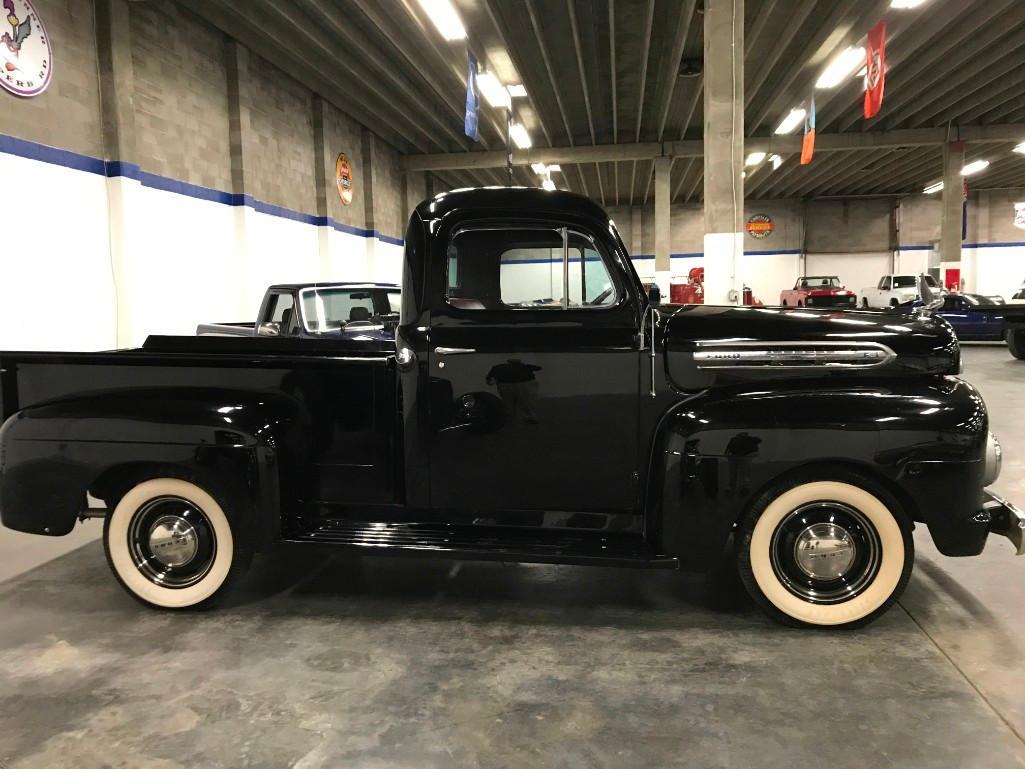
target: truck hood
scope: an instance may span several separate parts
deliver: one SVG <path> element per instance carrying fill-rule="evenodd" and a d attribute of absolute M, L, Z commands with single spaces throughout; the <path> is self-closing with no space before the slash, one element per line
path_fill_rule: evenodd
<path fill-rule="evenodd" d="M 960 368 L 960 351 L 952 327 L 941 318 L 885 312 L 873 312 L 694 305 L 682 306 L 664 305 L 659 308 L 668 375 L 676 386 L 688 391 L 731 381 L 770 378 L 823 377 L 831 376 L 864 377 L 957 374 Z"/>

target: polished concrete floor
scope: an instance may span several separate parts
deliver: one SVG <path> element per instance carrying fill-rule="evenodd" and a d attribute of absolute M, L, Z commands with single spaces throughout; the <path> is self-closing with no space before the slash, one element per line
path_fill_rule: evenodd
<path fill-rule="evenodd" d="M 284 554 L 261 558 L 228 607 L 209 613 L 166 614 L 142 609 L 116 587 L 95 542 L 0 584 L 0 766 L 13 768 L 174 767 L 360 768 L 549 767 L 817 767 L 986 768 L 1025 767 L 1025 558 L 1014 559 L 1009 543 L 994 540 L 980 558 L 955 560 L 940 557 L 920 530 L 916 571 L 901 603 L 870 628 L 852 632 L 787 630 L 767 621 L 745 601 L 730 601 L 699 577 L 660 572 L 383 559 L 347 559 Z M 982 388 L 1008 456 L 998 490 L 1025 503 L 1025 363 L 1014 361 L 1002 346 L 968 346 L 965 376 Z"/>

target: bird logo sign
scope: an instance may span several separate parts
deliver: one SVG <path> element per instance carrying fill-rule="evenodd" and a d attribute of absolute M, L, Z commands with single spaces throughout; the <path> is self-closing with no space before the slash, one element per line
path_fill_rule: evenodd
<path fill-rule="evenodd" d="M 1 0 L 4 18 L 0 25 L 0 86 L 17 96 L 30 97 L 41 93 L 48 87 L 52 73 L 52 51 L 49 39 L 41 20 L 30 0 Z"/>

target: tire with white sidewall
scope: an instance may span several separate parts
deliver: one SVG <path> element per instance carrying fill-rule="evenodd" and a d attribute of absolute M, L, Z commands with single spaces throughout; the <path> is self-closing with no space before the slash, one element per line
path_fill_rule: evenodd
<path fill-rule="evenodd" d="M 884 613 L 905 589 L 915 557 L 909 526 L 896 501 L 884 490 L 859 473 L 838 470 L 815 477 L 802 477 L 780 485 L 763 494 L 741 520 L 738 541 L 738 568 L 742 582 L 757 603 L 771 617 L 788 625 L 850 627 L 865 625 Z M 820 547 L 820 540 L 813 538 L 825 530 L 841 532 L 833 543 L 852 570 L 827 575 L 798 571 L 802 555 L 815 551 L 806 549 L 799 556 L 798 542 L 807 542 L 806 548 Z M 801 529 L 805 540 L 786 539 L 787 531 Z M 791 574 L 808 578 L 806 584 L 791 578 Z M 829 548 L 824 548 L 816 557 L 822 558 Z"/>
<path fill-rule="evenodd" d="M 127 490 L 104 522 L 104 546 L 108 562 L 120 584 L 136 599 L 149 606 L 166 609 L 200 608 L 211 604 L 248 565 L 249 558 L 232 530 L 231 522 L 222 505 L 211 493 L 192 481 L 177 477 L 158 477 L 141 481 Z M 155 543 L 172 551 L 153 550 Z"/>

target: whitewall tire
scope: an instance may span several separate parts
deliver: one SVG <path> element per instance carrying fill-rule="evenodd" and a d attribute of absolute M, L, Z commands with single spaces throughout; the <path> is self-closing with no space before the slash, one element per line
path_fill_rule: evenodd
<path fill-rule="evenodd" d="M 133 596 L 147 605 L 169 609 L 193 608 L 209 604 L 249 562 L 233 533 L 230 521 L 221 504 L 207 491 L 188 480 L 172 477 L 161 477 L 142 481 L 127 491 L 107 517 L 104 527 L 104 544 L 108 562 L 121 585 Z"/>
<path fill-rule="evenodd" d="M 909 579 L 914 557 L 913 541 L 899 506 L 885 491 L 856 473 L 836 472 L 836 477 L 803 478 L 776 488 L 761 496 L 741 522 L 738 539 L 738 567 L 740 576 L 752 597 L 772 617 L 787 624 L 807 626 L 863 626 L 880 615 L 899 597 Z"/>

